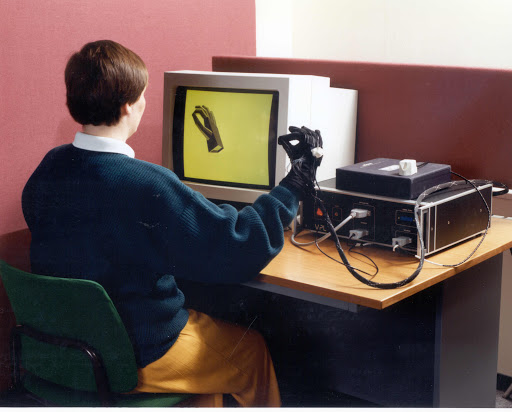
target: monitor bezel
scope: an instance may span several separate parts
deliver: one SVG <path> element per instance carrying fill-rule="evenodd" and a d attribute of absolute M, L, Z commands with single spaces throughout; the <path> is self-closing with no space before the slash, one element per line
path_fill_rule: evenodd
<path fill-rule="evenodd" d="M 279 96 L 279 90 L 261 89 L 249 89 L 229 87 L 207 87 L 199 86 L 177 85 L 175 91 L 174 109 L 172 115 L 173 119 L 172 138 L 173 143 L 172 148 L 173 170 L 180 180 L 202 184 L 239 188 L 265 190 L 270 190 L 275 186 L 278 124 Z M 252 94 L 265 94 L 272 95 L 271 109 L 269 125 L 267 149 L 268 155 L 268 184 L 264 185 L 243 183 L 232 181 L 221 181 L 209 179 L 202 179 L 185 176 L 184 169 L 184 157 L 183 153 L 184 141 L 184 126 L 186 98 L 188 90 L 192 90 Z"/>

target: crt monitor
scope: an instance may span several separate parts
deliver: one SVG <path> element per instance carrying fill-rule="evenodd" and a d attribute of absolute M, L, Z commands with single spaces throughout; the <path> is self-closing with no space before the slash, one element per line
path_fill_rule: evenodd
<path fill-rule="evenodd" d="M 234 187 L 260 189 L 269 189 L 273 186 L 275 175 L 278 93 L 273 91 L 220 88 L 178 86 L 176 90 L 175 106 L 173 116 L 172 143 L 173 169 L 178 176 L 185 181 Z"/>
<path fill-rule="evenodd" d="M 164 73 L 163 154 L 163 165 L 173 170 L 182 181 L 208 198 L 216 201 L 251 203 L 261 194 L 267 192 L 287 174 L 287 155 L 277 143 L 277 137 L 288 132 L 288 125 L 303 126 L 321 130 L 324 141 L 324 159 L 318 173 L 318 180 L 334 177 L 336 167 L 354 163 L 355 127 L 357 92 L 353 90 L 330 88 L 328 78 L 309 76 L 180 71 Z"/>

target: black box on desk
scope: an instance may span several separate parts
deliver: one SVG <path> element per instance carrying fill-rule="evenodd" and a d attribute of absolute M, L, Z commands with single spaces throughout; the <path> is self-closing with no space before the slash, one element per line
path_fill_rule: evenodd
<path fill-rule="evenodd" d="M 418 172 L 409 176 L 399 175 L 400 166 L 399 165 L 400 160 L 383 158 L 375 159 L 339 168 L 336 169 L 336 188 L 340 190 L 352 191 L 404 199 L 415 199 L 424 191 L 436 185 L 451 181 L 451 167 L 447 165 L 423 162 L 417 162 Z"/>

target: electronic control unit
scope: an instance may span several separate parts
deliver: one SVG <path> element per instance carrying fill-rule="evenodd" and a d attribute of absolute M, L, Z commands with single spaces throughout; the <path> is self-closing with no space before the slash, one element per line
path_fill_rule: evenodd
<path fill-rule="evenodd" d="M 323 200 L 326 212 L 330 215 L 333 225 L 336 226 L 348 216 L 353 209 L 365 209 L 369 211 L 366 217 L 352 220 L 338 230 L 338 237 L 390 247 L 400 246 L 404 249 L 420 254 L 420 244 L 414 216 L 415 200 L 403 199 L 336 189 L 336 178 L 320 182 L 319 198 Z M 481 234 L 485 232 L 489 221 L 489 212 L 479 193 L 469 183 L 451 187 L 429 195 L 421 203 L 419 220 L 422 230 L 426 256 L 434 253 Z M 322 233 L 328 233 L 325 216 L 318 202 L 309 197 L 304 200 L 298 223 L 300 228 Z M 485 181 L 476 185 L 491 211 L 492 184 Z"/>

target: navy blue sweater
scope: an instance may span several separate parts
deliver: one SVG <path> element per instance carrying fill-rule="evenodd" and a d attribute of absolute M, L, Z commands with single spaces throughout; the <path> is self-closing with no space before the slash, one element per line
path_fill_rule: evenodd
<path fill-rule="evenodd" d="M 50 150 L 24 187 L 22 198 L 23 213 L 32 235 L 31 260 L 33 273 L 94 280 L 103 285 L 118 310 L 132 340 L 139 367 L 143 367 L 161 357 L 172 346 L 188 319 L 188 313 L 184 308 L 184 296 L 176 285 L 174 276 L 207 282 L 238 283 L 252 279 L 281 250 L 284 241 L 283 227 L 290 223 L 297 211 L 298 197 L 284 186 L 277 186 L 267 195 L 260 196 L 254 204 L 239 211 L 228 205 L 217 206 L 183 184 L 171 170 L 120 154 L 89 151 L 65 145 Z"/>

